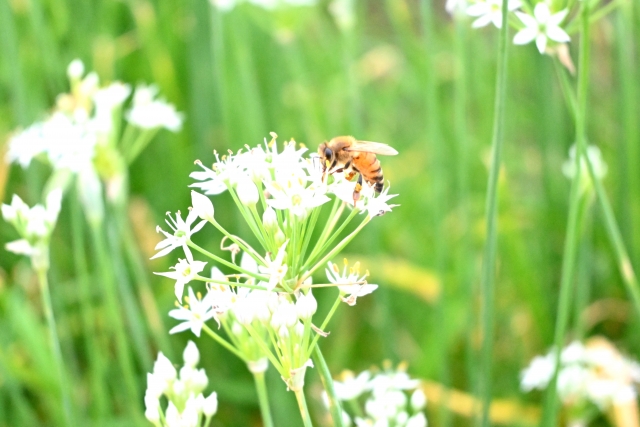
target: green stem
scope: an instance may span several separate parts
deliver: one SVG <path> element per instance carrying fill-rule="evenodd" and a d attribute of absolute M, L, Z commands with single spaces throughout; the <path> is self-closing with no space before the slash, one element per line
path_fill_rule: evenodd
<path fill-rule="evenodd" d="M 307 405 L 303 390 L 296 390 L 295 393 L 301 415 L 303 421 L 304 427 L 313 427 Z"/>
<path fill-rule="evenodd" d="M 502 27 L 500 31 L 497 78 L 494 109 L 494 118 L 492 144 L 492 159 L 488 183 L 488 189 L 486 203 L 486 239 L 482 267 L 481 287 L 483 318 L 483 339 L 479 388 L 482 399 L 482 426 L 486 427 L 490 425 L 489 419 L 491 402 L 491 386 L 492 368 L 494 307 L 495 269 L 495 261 L 497 249 L 497 216 L 498 180 L 501 164 L 501 154 L 503 142 L 506 90 L 508 48 L 507 50 L 508 27 L 507 23 L 508 13 L 507 0 L 502 0 Z"/>
<path fill-rule="evenodd" d="M 235 355 L 239 358 L 245 362 L 247 362 L 243 354 L 241 353 L 234 347 L 211 329 L 204 323 L 202 329 L 211 337 L 217 342 Z"/>
<path fill-rule="evenodd" d="M 342 408 L 336 394 L 332 377 L 326 362 L 318 345 L 314 347 L 313 354 L 313 360 L 321 379 L 329 400 L 329 407 L 333 421 L 335 427 L 343 427 Z"/>
<path fill-rule="evenodd" d="M 270 409 L 268 398 L 268 393 L 265 381 L 265 372 L 256 372 L 258 373 L 253 373 L 259 402 L 260 409 L 262 417 L 264 427 L 274 427 L 274 425 Z"/>
<path fill-rule="evenodd" d="M 558 402 L 556 397 L 557 371 L 559 365 L 561 352 L 570 314 L 571 296 L 571 289 L 575 274 L 576 259 L 580 235 L 578 227 L 578 222 L 580 214 L 580 187 L 582 159 L 586 150 L 586 123 L 588 76 L 589 44 L 589 13 L 588 2 L 583 2 L 581 18 L 582 22 L 582 30 L 580 46 L 578 78 L 577 91 L 576 126 L 575 130 L 577 147 L 575 159 L 575 174 L 572 180 L 568 221 L 563 257 L 559 302 L 554 339 L 555 359 L 556 371 L 547 389 L 545 407 L 542 421 L 544 425 L 549 427 L 557 425 L 556 417 L 558 406 Z"/>
<path fill-rule="evenodd" d="M 57 328 L 53 310 L 47 275 L 47 268 L 38 268 L 36 271 L 40 287 L 42 302 L 49 332 L 50 342 L 61 394 L 64 417 L 66 425 L 73 425 L 72 419 L 70 391 L 68 385 L 65 375 L 61 349 L 57 332 Z"/>
<path fill-rule="evenodd" d="M 78 196 L 72 198 L 72 222 L 72 242 L 75 272 L 79 289 L 79 295 L 81 303 L 81 311 L 83 330 L 85 337 L 85 345 L 89 366 L 90 388 L 95 404 L 95 411 L 93 415 L 98 419 L 104 419 L 108 412 L 107 393 L 102 374 L 106 373 L 104 357 L 105 352 L 102 348 L 96 327 L 96 318 L 92 300 L 92 289 L 89 276 L 84 240 L 84 221 Z"/>
<path fill-rule="evenodd" d="M 339 293 L 333 305 L 322 324 L 320 330 L 324 331 L 340 304 L 341 300 L 341 294 Z M 317 343 L 321 335 L 316 334 L 312 343 L 309 347 L 309 349 L 313 350 Z M 310 355 L 311 354 L 307 355 L 307 360 Z"/>
<path fill-rule="evenodd" d="M 98 267 L 103 289 L 109 321 L 115 337 L 116 343 L 116 358 L 120 367 L 123 382 L 126 396 L 125 398 L 130 410 L 134 413 L 138 413 L 138 388 L 135 379 L 133 364 L 130 358 L 131 353 L 125 332 L 125 328 L 123 322 L 123 317 L 119 307 L 117 291 L 117 286 L 111 265 L 110 265 L 106 242 L 102 233 L 104 223 L 91 223 L 92 242 L 98 259 Z"/>
<path fill-rule="evenodd" d="M 240 272 L 248 275 L 262 281 L 268 281 L 269 278 L 244 269 L 210 252 L 199 246 L 191 241 L 188 241 L 187 244 L 190 247 L 205 255 L 218 262 L 224 265 Z"/>

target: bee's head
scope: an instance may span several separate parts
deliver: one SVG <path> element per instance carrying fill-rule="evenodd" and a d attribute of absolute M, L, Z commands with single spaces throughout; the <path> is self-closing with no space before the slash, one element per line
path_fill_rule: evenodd
<path fill-rule="evenodd" d="M 326 143 L 324 143 L 319 146 L 318 152 L 322 161 L 322 165 L 325 169 L 330 167 L 334 161 L 334 151 L 329 148 Z"/>

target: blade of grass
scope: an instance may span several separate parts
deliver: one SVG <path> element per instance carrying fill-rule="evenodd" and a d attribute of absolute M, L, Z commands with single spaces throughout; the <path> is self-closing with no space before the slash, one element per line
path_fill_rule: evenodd
<path fill-rule="evenodd" d="M 489 173 L 486 203 L 486 237 L 483 254 L 481 285 L 483 338 L 479 387 L 482 404 L 481 426 L 486 427 L 490 425 L 490 412 L 492 389 L 492 362 L 494 329 L 494 302 L 497 241 L 498 181 L 501 165 L 501 155 L 504 136 L 505 109 L 506 97 L 508 53 L 507 39 L 508 35 L 508 27 L 507 23 L 508 13 L 507 0 L 502 0 L 502 26 L 500 33 L 497 64 L 498 63 L 495 98 L 491 164 Z"/>

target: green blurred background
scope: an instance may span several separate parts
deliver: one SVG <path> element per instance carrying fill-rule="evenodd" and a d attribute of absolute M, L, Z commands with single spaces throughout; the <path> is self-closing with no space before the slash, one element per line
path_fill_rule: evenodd
<path fill-rule="evenodd" d="M 352 308 L 343 306 L 331 325 L 331 335 L 320 344 L 332 371 L 361 370 L 386 360 L 409 362 L 409 374 L 472 394 L 475 388 L 480 344 L 478 283 L 484 232 L 484 205 L 491 134 L 498 34 L 494 28 L 472 30 L 468 19 L 452 20 L 441 1 L 393 0 L 355 1 L 355 27 L 341 30 L 325 0 L 312 7 L 283 7 L 270 11 L 245 3 L 224 14 L 204 0 L 160 1 L 0 0 L 0 144 L 5 144 L 13 130 L 43 118 L 59 93 L 67 92 L 66 65 L 79 57 L 105 81 L 157 83 L 163 96 L 187 116 L 181 133 L 161 132 L 131 168 L 131 216 L 145 260 L 159 237 L 153 232 L 167 211 L 185 210 L 190 203 L 189 177 L 195 158 L 211 164 L 214 149 L 222 152 L 260 143 L 273 130 L 282 140 L 292 138 L 313 150 L 323 141 L 343 133 L 397 147 L 401 155 L 381 161 L 399 206 L 389 215 L 375 219 L 347 249 L 349 260 L 360 259 L 381 289 Z M 570 183 L 560 170 L 573 140 L 573 124 L 563 99 L 552 59 L 529 46 L 510 46 L 504 164 L 500 178 L 499 233 L 493 394 L 515 412 L 507 425 L 529 425 L 532 419 L 521 405 L 540 406 L 541 395 L 519 392 L 519 371 L 552 344 Z M 610 171 L 604 180 L 636 269 L 640 266 L 640 144 L 638 120 L 640 7 L 632 1 L 594 25 L 588 126 L 590 139 L 601 148 Z M 2 250 L 0 257 L 0 426 L 52 425 L 51 404 L 56 389 L 49 361 L 47 337 L 35 282 L 27 261 Z M 602 333 L 633 357 L 639 356 L 638 323 L 631 312 L 596 204 L 587 205 L 579 257 L 578 285 L 569 338 Z M 70 240 L 71 216 L 66 202 L 53 241 L 52 293 L 63 349 L 81 414 L 90 399 L 84 380 L 86 366 Z M 260 426 L 253 380 L 243 364 L 208 339 L 197 339 L 212 390 L 219 392 L 220 410 L 213 423 L 217 426 Z M 0 195 L 5 202 L 16 192 L 30 204 L 37 202 L 49 170 L 36 163 L 27 170 L 0 165 Z M 175 323 L 165 315 L 174 303 L 172 282 L 149 273 L 167 270 L 176 260 L 171 256 L 144 263 L 166 332 Z M 298 425 L 296 402 L 273 370 L 268 371 L 276 426 Z M 472 425 L 451 400 L 431 397 L 427 413 L 432 426 Z M 240 235 L 247 235 L 226 194 L 214 199 L 219 220 Z M 311 370 L 308 379 L 312 412 L 320 425 L 325 417 L 317 374 Z M 145 387 L 145 376 L 158 349 L 153 343 L 137 364 L 141 397 Z M 176 362 L 190 334 L 171 336 L 163 349 Z M 134 425 L 115 403 L 111 417 L 82 425 Z M 0 223 L 0 243 L 17 238 L 5 222 Z M 210 232 L 201 237 L 211 249 L 219 248 L 219 237 Z M 109 391 L 117 403 L 118 377 L 114 376 Z M 333 296 L 317 292 L 324 310 Z M 575 61 L 577 43 L 570 46 Z"/>

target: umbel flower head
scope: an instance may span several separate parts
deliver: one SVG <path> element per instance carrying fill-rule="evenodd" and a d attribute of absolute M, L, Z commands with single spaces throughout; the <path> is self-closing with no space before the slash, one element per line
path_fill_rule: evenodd
<path fill-rule="evenodd" d="M 314 319 L 318 310 L 312 277 L 315 272 L 322 269 L 373 219 L 389 212 L 396 206 L 387 202 L 396 195 L 390 194 L 388 185 L 379 195 L 366 182 L 355 206 L 353 196 L 355 184 L 337 173 L 324 180 L 320 163 L 304 156 L 308 149 L 292 140 L 279 149 L 274 133 L 270 141 L 223 155 L 215 153 L 216 162 L 211 167 L 195 162 L 201 170 L 190 174 L 197 182 L 191 186 L 202 192 L 192 191 L 192 206 L 185 220 L 180 213 L 168 217 L 169 232 L 158 228 L 165 238 L 156 246 L 156 258 L 181 249 L 185 256 L 168 272 L 157 273 L 174 280 L 176 297 L 181 304 L 168 315 L 181 322 L 171 329 L 171 333 L 190 331 L 199 337 L 203 331 L 244 361 L 253 373 L 263 372 L 271 362 L 290 390 L 300 391 L 304 384 L 305 370 L 312 366 L 310 357 L 320 339 L 329 335 L 324 329 L 341 301 L 354 306 L 357 299 L 374 291 L 378 286 L 366 283 L 367 272 L 361 275 L 359 263 L 339 269 L 330 262 L 327 271 L 328 282 L 316 286 L 337 288 L 335 308 L 324 319 Z M 230 194 L 256 245 L 230 232 L 217 222 L 214 204 L 209 195 Z M 198 232 L 208 223 L 221 233 L 220 251 L 230 251 L 230 257 L 200 247 L 196 241 Z M 213 265 L 210 278 L 201 274 L 210 261 Z M 184 303 L 180 302 L 185 287 L 190 281 Z M 348 228 L 350 222 L 359 219 L 359 226 Z M 324 208 L 328 214 L 325 220 L 320 213 Z M 210 328 L 214 319 L 218 327 Z M 206 262 L 197 257 L 209 258 Z"/>

